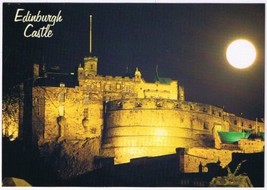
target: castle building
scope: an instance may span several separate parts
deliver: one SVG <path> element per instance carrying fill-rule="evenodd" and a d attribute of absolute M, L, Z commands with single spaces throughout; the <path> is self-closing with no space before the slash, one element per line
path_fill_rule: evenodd
<path fill-rule="evenodd" d="M 178 81 L 160 77 L 157 70 L 154 82 L 146 82 L 142 76 L 141 69 L 137 67 L 133 76 L 103 76 L 98 74 L 98 56 L 84 57 L 84 63 L 79 65 L 77 71 L 77 84 L 69 86 L 63 81 L 57 81 L 56 85 L 43 84 L 36 82 L 32 87 L 32 138 L 34 145 L 40 146 L 48 142 L 59 142 L 65 140 L 95 139 L 98 143 L 94 148 L 95 156 L 113 157 L 116 164 L 128 162 L 132 159 L 147 156 L 157 156 L 175 153 L 177 147 L 191 149 L 192 154 L 205 154 L 197 148 L 207 148 L 214 153 L 214 159 L 218 159 L 214 152 L 221 149 L 232 149 L 243 152 L 258 152 L 263 151 L 264 141 L 256 141 L 250 142 L 242 140 L 233 144 L 225 143 L 218 134 L 218 131 L 246 132 L 260 134 L 264 132 L 264 123 L 239 117 L 227 112 L 223 108 L 211 105 L 186 101 L 184 88 Z M 34 77 L 37 81 L 42 78 L 49 80 L 49 73 L 43 71 L 43 76 L 39 66 L 34 64 Z M 199 164 L 198 159 L 195 164 L 197 169 Z"/>
<path fill-rule="evenodd" d="M 178 81 L 172 80 L 168 78 L 162 78 L 156 73 L 155 82 L 151 83 L 144 80 L 139 68 L 136 69 L 133 77 L 125 76 L 102 76 L 97 73 L 98 62 L 98 58 L 94 56 L 84 57 L 84 64 L 79 66 L 77 71 L 78 81 L 78 85 L 73 87 L 68 87 L 62 82 L 55 86 L 43 86 L 35 85 L 32 89 L 32 99 L 33 103 L 32 118 L 33 143 L 40 145 L 49 141 L 58 141 L 66 139 L 73 140 L 89 138 L 95 138 L 99 140 L 99 148 L 98 156 L 110 157 L 114 157 L 116 163 L 123 163 L 128 162 L 133 158 L 148 156 L 156 156 L 174 153 L 177 147 L 193 148 L 194 147 L 213 147 L 222 148 L 220 140 L 217 133 L 218 130 L 225 131 L 248 131 L 252 133 L 264 132 L 264 127 L 263 123 L 242 118 L 226 112 L 222 108 L 206 104 L 185 101 L 184 87 L 180 85 Z"/>
<path fill-rule="evenodd" d="M 137 67 L 133 77 L 124 77 L 118 76 L 114 77 L 110 76 L 104 76 L 98 75 L 97 71 L 98 57 L 85 57 L 83 66 L 79 65 L 78 70 L 78 86 L 72 87 L 66 87 L 64 83 L 60 83 L 58 87 L 46 86 L 47 85 L 41 86 L 37 85 L 33 87 L 32 95 L 33 101 L 33 130 L 35 142 L 51 140 L 63 137 L 72 139 L 87 138 L 94 138 L 102 136 L 102 132 L 106 113 L 110 107 L 108 102 L 115 101 L 122 106 L 121 100 L 126 100 L 131 99 L 135 100 L 142 99 L 162 99 L 177 100 L 184 101 L 184 90 L 182 86 L 178 86 L 178 82 L 173 80 L 159 77 L 157 81 L 153 83 L 148 83 L 141 77 L 141 73 Z M 142 107 L 141 103 L 140 105 L 136 105 L 136 107 Z M 37 72 L 35 77 L 39 77 Z M 38 126 L 34 127 L 36 123 Z"/>

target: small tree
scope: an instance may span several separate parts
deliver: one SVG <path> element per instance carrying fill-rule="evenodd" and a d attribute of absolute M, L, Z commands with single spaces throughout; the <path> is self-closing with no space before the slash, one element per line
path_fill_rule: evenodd
<path fill-rule="evenodd" d="M 16 140 L 14 139 L 18 138 L 19 132 L 19 101 L 20 103 L 19 96 L 19 86 L 16 86 L 12 88 L 10 92 L 4 95 L 2 101 L 2 136 L 5 137 L 9 138 L 11 140 Z"/>

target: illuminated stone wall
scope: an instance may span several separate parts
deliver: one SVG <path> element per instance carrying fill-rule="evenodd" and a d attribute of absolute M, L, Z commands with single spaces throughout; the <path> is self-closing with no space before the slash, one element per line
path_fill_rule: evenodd
<path fill-rule="evenodd" d="M 174 153 L 177 147 L 214 147 L 214 139 L 213 135 L 215 128 L 219 126 L 221 130 L 229 131 L 229 123 L 225 120 L 223 110 L 213 106 L 182 101 L 178 101 L 166 99 L 130 99 L 128 100 L 123 100 L 113 101 L 107 104 L 107 111 L 105 120 L 106 124 L 104 132 L 104 139 L 102 149 L 103 156 L 115 156 L 115 163 L 129 162 L 129 159 L 145 156 L 156 156 Z"/>
<path fill-rule="evenodd" d="M 62 178 L 70 178 L 85 173 L 94 169 L 93 161 L 95 156 L 99 156 L 99 153 L 101 145 L 101 138 L 103 126 L 103 102 L 90 94 L 79 87 L 71 88 L 65 87 L 63 83 L 58 87 L 33 87 L 33 109 L 32 113 L 33 141 L 35 145 L 39 145 L 38 149 L 48 163 L 54 166 L 51 170 L 56 172 Z"/>
<path fill-rule="evenodd" d="M 255 120 L 251 120 L 240 117 L 235 116 L 234 114 L 230 114 L 229 116 L 229 120 L 231 124 L 230 129 L 232 131 L 250 131 L 256 133 L 260 132 L 264 132 L 264 123 L 260 122 L 256 122 L 256 117 Z"/>
<path fill-rule="evenodd" d="M 224 149 L 220 149 L 220 150 L 212 148 L 193 147 L 193 148 L 186 149 L 184 156 L 184 172 L 187 173 L 191 173 L 198 172 L 199 170 L 199 165 L 202 164 L 203 168 L 202 172 L 208 172 L 208 168 L 205 166 L 209 163 L 217 163 L 219 160 L 221 168 L 225 168 L 232 160 L 232 153 L 258 153 L 263 151 L 264 147 L 264 141 L 258 140 L 253 140 L 241 139 L 238 143 L 238 148 L 234 150 Z"/>
<path fill-rule="evenodd" d="M 240 139 L 240 141 L 238 141 L 238 147 L 245 153 L 253 153 L 260 152 L 264 151 L 264 148 L 265 142 L 259 139 L 251 140 L 248 141 L 247 139 Z"/>
<path fill-rule="evenodd" d="M 135 85 L 134 80 L 129 78 L 130 77 L 121 78 L 123 77 L 116 77 L 108 76 L 104 77 L 100 76 L 96 76 L 94 77 L 90 77 L 86 79 L 82 80 L 79 81 L 79 88 L 90 96 L 90 99 L 98 99 L 103 101 L 107 101 L 126 98 L 134 97 L 138 96 L 137 95 L 135 91 Z"/>
<path fill-rule="evenodd" d="M 207 163 L 215 163 L 219 161 L 221 166 L 223 168 L 227 166 L 232 160 L 232 153 L 240 153 L 243 151 L 239 150 L 229 150 L 223 149 L 225 150 L 220 150 L 209 148 L 193 147 L 195 148 L 191 148 L 187 149 L 184 155 L 184 172 L 187 173 L 191 173 L 198 172 L 200 163 L 202 164 L 203 168 L 202 172 L 208 172 L 208 168 L 206 166 Z"/>
<path fill-rule="evenodd" d="M 224 112 L 222 108 L 205 104 L 183 101 L 179 101 L 167 99 L 155 99 L 151 98 L 143 99 L 136 99 L 131 99 L 111 101 L 106 105 L 105 126 L 102 145 L 102 152 L 103 156 L 115 157 L 115 164 L 128 162 L 132 158 L 147 156 L 156 156 L 174 153 L 177 147 L 181 147 L 190 148 L 195 147 L 214 148 L 218 137 L 217 130 L 228 131 L 236 126 L 234 119 L 239 120 L 242 118 L 235 117 L 231 114 Z M 254 127 L 256 122 L 244 119 L 243 124 L 243 128 L 250 122 Z M 220 149 L 224 147 L 220 146 L 216 147 Z M 258 145 L 255 149 L 259 150 Z M 263 125 L 261 122 L 257 125 Z M 236 130 L 242 131 L 242 128 Z"/>
<path fill-rule="evenodd" d="M 38 135 L 37 141 L 51 141 L 67 139 L 80 139 L 100 137 L 102 132 L 103 124 L 103 116 L 102 118 L 103 110 L 102 101 L 90 99 L 83 91 L 78 88 L 67 88 L 63 86 L 61 87 L 35 87 L 33 90 L 33 126 L 34 134 Z"/>
<path fill-rule="evenodd" d="M 176 81 L 171 81 L 170 84 L 162 84 L 158 82 L 152 83 L 148 83 L 143 80 L 140 81 L 140 82 L 136 84 L 136 91 L 138 95 L 137 98 L 161 98 L 168 99 L 177 100 L 178 96 L 178 92 L 177 88 L 178 86 L 178 82 Z"/>
<path fill-rule="evenodd" d="M 182 86 L 179 86 L 178 81 L 172 80 L 167 83 L 168 84 L 163 84 L 159 82 L 151 83 L 147 82 L 143 79 L 140 71 L 136 68 L 135 74 L 133 78 L 127 77 L 122 77 L 118 76 L 114 77 L 110 76 L 104 76 L 98 75 L 94 76 L 90 75 L 85 76 L 85 68 L 79 66 L 78 70 L 78 74 L 79 86 L 84 89 L 87 89 L 87 91 L 93 93 L 93 92 L 97 95 L 101 95 L 104 99 L 106 101 L 122 99 L 133 98 L 161 98 L 177 100 L 178 98 L 184 101 L 184 90 Z M 182 93 L 179 95 L 178 93 Z"/>
<path fill-rule="evenodd" d="M 92 138 L 101 136 L 101 131 L 103 127 L 103 104 L 108 101 L 141 97 L 163 97 L 173 99 L 177 99 L 178 95 L 177 81 L 171 81 L 170 84 L 150 83 L 146 83 L 141 77 L 141 72 L 137 69 L 134 78 L 115 76 L 117 77 L 108 76 L 92 75 L 85 72 L 83 67 L 79 66 L 78 71 L 79 85 L 74 88 L 66 88 L 64 84 L 61 84 L 57 87 L 34 87 L 33 92 L 33 123 L 34 141 L 43 141 L 67 139 L 75 139 Z"/>

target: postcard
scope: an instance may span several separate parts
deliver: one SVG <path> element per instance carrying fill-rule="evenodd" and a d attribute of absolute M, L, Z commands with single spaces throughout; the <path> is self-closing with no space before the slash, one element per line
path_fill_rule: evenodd
<path fill-rule="evenodd" d="M 215 3 L 92 3 L 85 2 L 75 3 L 37 3 L 7 3 L 2 3 L 3 10 L 2 53 L 2 186 L 67 187 L 255 187 L 264 187 L 264 109 L 265 27 L 265 3 L 235 3 L 231 4 Z"/>

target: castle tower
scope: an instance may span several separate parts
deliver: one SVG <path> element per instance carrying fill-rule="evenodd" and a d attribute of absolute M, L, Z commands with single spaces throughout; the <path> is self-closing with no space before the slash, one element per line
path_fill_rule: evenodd
<path fill-rule="evenodd" d="M 84 70 L 82 66 L 80 65 L 82 64 L 79 64 L 78 71 L 78 79 L 80 79 L 84 78 Z"/>
<path fill-rule="evenodd" d="M 135 73 L 135 81 L 140 81 L 141 79 L 141 73 L 138 69 L 138 68 L 137 66 Z"/>
<path fill-rule="evenodd" d="M 86 77 L 91 76 L 95 76 L 97 75 L 97 71 L 98 59 L 96 56 L 92 56 L 92 15 L 90 15 L 90 28 L 89 45 L 89 56 L 84 58 L 84 75 L 82 76 Z M 78 71 L 78 75 L 80 79 L 81 68 L 79 66 Z"/>
<path fill-rule="evenodd" d="M 85 57 L 84 60 L 84 73 L 85 77 L 90 76 L 96 76 L 97 74 L 97 70 L 98 58 L 94 56 L 88 56 L 90 57 Z"/>
<path fill-rule="evenodd" d="M 178 94 L 178 100 L 183 101 L 185 101 L 185 97 L 184 88 L 183 86 L 179 86 L 178 91 L 179 89 Z"/>
<path fill-rule="evenodd" d="M 39 77 L 40 73 L 39 72 L 40 68 L 39 70 L 39 64 L 34 64 L 33 67 L 33 78 L 35 78 Z"/>

